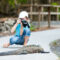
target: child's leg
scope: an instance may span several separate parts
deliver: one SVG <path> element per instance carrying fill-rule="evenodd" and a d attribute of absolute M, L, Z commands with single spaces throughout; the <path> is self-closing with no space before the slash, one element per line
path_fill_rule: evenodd
<path fill-rule="evenodd" d="M 10 37 L 10 42 L 3 45 L 3 47 L 7 47 L 14 44 L 21 45 L 25 44 L 24 43 L 24 39 L 20 37 L 23 37 L 21 36 L 15 36 L 11 38 Z"/>
<path fill-rule="evenodd" d="M 29 38 L 29 36 L 25 36 L 24 39 L 24 46 L 26 46 Z"/>
<path fill-rule="evenodd" d="M 14 37 L 11 37 L 9 43 L 7 43 L 3 44 L 3 47 L 7 48 L 9 46 L 15 44 L 18 38 L 16 36 L 12 36 Z"/>
<path fill-rule="evenodd" d="M 26 46 L 30 36 L 30 29 L 28 28 L 24 30 L 25 34 L 24 39 L 24 46 Z"/>

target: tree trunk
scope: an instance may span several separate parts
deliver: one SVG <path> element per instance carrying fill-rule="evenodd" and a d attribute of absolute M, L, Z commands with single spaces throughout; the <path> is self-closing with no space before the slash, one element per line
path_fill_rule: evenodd
<path fill-rule="evenodd" d="M 50 22 L 51 18 L 50 11 L 50 7 L 48 7 L 48 28 L 50 28 Z"/>

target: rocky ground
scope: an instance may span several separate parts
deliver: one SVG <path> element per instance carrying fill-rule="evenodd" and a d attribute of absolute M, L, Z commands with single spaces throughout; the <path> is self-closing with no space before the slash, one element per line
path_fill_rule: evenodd
<path fill-rule="evenodd" d="M 27 45 L 31 45 L 36 44 L 34 45 L 39 45 L 44 48 L 45 51 L 49 51 L 50 53 L 49 54 L 45 53 L 47 54 L 43 53 L 44 54 L 38 53 L 34 54 L 20 55 L 15 55 L 11 56 L 13 55 L 7 56 L 2 56 L 1 55 L 0 60 L 17 60 L 15 59 L 20 60 L 20 59 L 23 60 L 57 60 L 58 59 L 57 55 L 56 55 L 51 52 L 49 44 L 53 41 L 56 40 L 60 39 L 60 29 L 51 29 L 53 30 L 48 30 L 42 31 L 32 32 L 28 43 Z M 3 43 L 5 43 L 9 42 L 9 38 L 12 36 L 7 36 L 3 37 L 0 37 L 0 52 L 9 51 L 19 49 L 19 47 L 23 47 L 19 45 L 17 46 L 18 45 L 13 45 L 8 48 L 2 48 Z M 12 47 L 13 47 L 13 48 L 12 49 Z"/>
<path fill-rule="evenodd" d="M 59 58 L 60 56 L 60 39 L 56 40 L 54 40 L 54 41 L 50 43 L 50 47 L 51 51 L 57 55 Z"/>

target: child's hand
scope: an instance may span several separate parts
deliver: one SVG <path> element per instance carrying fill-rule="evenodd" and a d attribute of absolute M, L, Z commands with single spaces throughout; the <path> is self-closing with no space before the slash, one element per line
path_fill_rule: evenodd
<path fill-rule="evenodd" d="M 21 24 L 21 20 L 17 20 L 17 24 Z"/>

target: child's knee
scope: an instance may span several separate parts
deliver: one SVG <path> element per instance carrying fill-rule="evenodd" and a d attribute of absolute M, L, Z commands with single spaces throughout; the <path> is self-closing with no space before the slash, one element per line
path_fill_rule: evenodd
<path fill-rule="evenodd" d="M 19 37 L 15 37 L 17 36 L 10 38 L 10 45 L 17 44 L 23 44 L 24 40 L 23 42 L 23 38 Z"/>
<path fill-rule="evenodd" d="M 26 29 L 25 32 L 25 36 L 30 36 L 31 32 L 30 29 Z"/>
<path fill-rule="evenodd" d="M 26 36 L 30 36 L 30 32 L 31 34 L 30 30 L 27 30 L 26 32 Z"/>
<path fill-rule="evenodd" d="M 10 40 L 10 45 L 14 44 L 15 42 L 12 37 Z"/>

